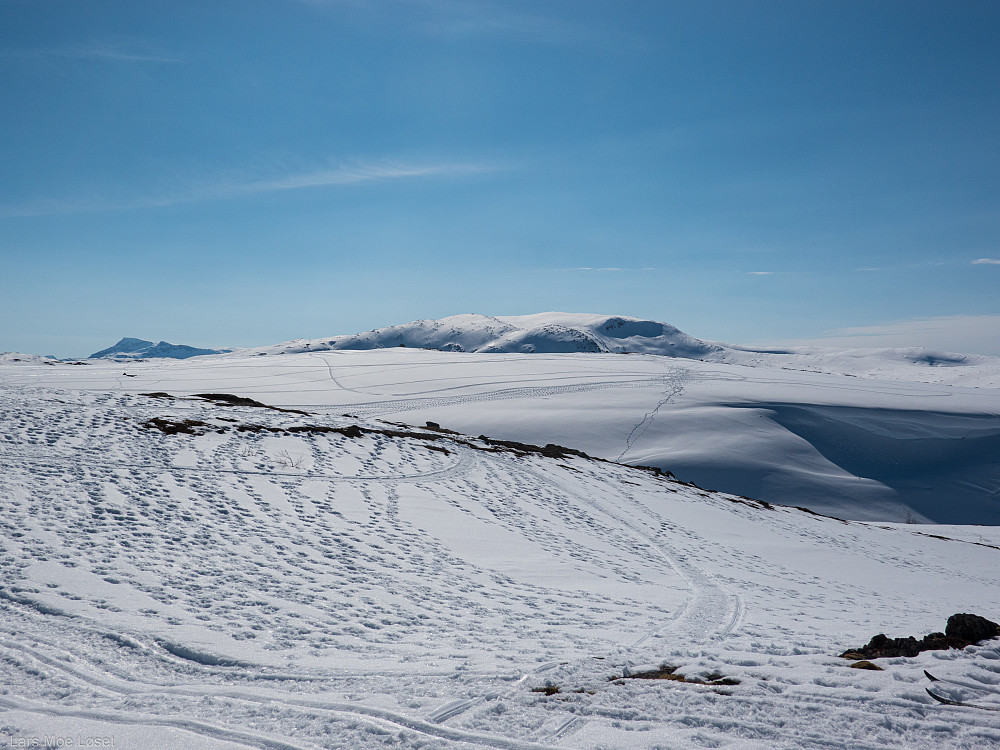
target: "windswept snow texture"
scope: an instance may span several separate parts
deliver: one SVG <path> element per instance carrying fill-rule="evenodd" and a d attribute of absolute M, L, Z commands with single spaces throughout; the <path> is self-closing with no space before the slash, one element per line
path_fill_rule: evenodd
<path fill-rule="evenodd" d="M 298 353 L 309 351 L 403 347 L 465 352 L 512 353 L 570 353 L 574 352 L 643 353 L 675 357 L 703 358 L 723 355 L 724 347 L 698 340 L 667 324 L 628 317 L 566 313 L 542 313 L 537 315 L 496 317 L 473 314 L 458 315 L 436 320 L 421 320 L 353 335 L 336 336 L 329 339 L 299 340 L 257 350 L 269 353 Z"/>
<path fill-rule="evenodd" d="M 950 613 L 971 611 L 1000 620 L 1000 528 L 851 523 L 699 489 L 650 472 L 571 454 L 506 449 L 480 438 L 381 421 L 375 414 L 406 402 L 371 394 L 407 387 L 411 406 L 450 392 L 429 360 L 447 356 L 450 372 L 482 365 L 437 352 L 390 352 L 391 368 L 367 351 L 273 358 L 217 358 L 136 363 L 137 377 L 119 381 L 112 362 L 85 367 L 13 365 L 0 369 L 0 654 L 0 742 L 24 748 L 53 735 L 118 748 L 579 748 L 976 748 L 1000 745 L 1000 713 L 938 704 L 924 692 L 926 669 L 993 706 L 1000 677 L 1000 642 L 879 662 L 884 671 L 855 670 L 835 655 L 881 631 L 893 636 L 939 631 Z M 572 378 L 561 357 L 534 372 L 535 390 L 513 393 L 502 372 L 456 389 L 474 410 L 491 402 L 607 395 L 641 377 L 591 362 L 588 379 Z M 216 402 L 187 394 L 234 392 L 311 403 L 308 415 Z M 649 373 L 663 392 L 676 394 L 706 371 Z M 667 664 L 690 681 L 616 679 Z M 351 418 L 334 398 L 357 394 Z M 801 429 L 808 417 L 791 411 L 779 417 Z"/>
<path fill-rule="evenodd" d="M 177 345 L 162 341 L 158 343 L 134 338 L 123 338 L 113 346 L 90 355 L 89 359 L 131 359 L 164 358 L 184 359 L 190 357 L 223 353 L 231 350 L 201 349 L 185 345 Z"/>

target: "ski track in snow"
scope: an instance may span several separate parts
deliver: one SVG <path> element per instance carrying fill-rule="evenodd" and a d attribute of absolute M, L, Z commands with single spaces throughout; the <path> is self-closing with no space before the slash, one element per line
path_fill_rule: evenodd
<path fill-rule="evenodd" d="M 96 507 L 108 500 L 110 491 L 117 495 L 127 494 L 128 488 L 120 486 L 123 473 L 132 477 L 152 474 L 189 476 L 179 487 L 189 486 L 196 496 L 210 500 L 217 492 L 212 485 L 230 475 L 236 484 L 230 489 L 242 489 L 261 507 L 271 522 L 279 522 L 271 533 L 279 538 L 281 525 L 296 527 L 315 517 L 315 499 L 300 498 L 295 502 L 297 483 L 318 481 L 358 483 L 369 509 L 382 509 L 375 512 L 395 527 L 399 522 L 395 487 L 404 482 L 422 484 L 461 480 L 471 467 L 482 462 L 468 449 L 452 447 L 459 460 L 442 469 L 417 473 L 396 472 L 391 476 L 366 471 L 369 466 L 385 465 L 392 441 L 377 441 L 371 452 L 358 465 L 359 473 L 352 475 L 336 475 L 314 471 L 290 472 L 272 468 L 238 469 L 218 465 L 220 457 L 238 463 L 241 458 L 258 459 L 252 452 L 243 455 L 225 442 L 210 447 L 216 458 L 211 462 L 195 454 L 182 457 L 192 465 L 180 466 L 170 462 L 134 461 L 123 455 L 115 456 L 99 443 L 102 432 L 115 430 L 114 418 L 90 422 L 82 440 L 61 456 L 45 456 L 46 451 L 18 449 L 5 451 L 4 462 L 8 467 L 44 477 L 67 471 L 74 476 Z M 289 499 L 280 507 L 275 507 L 265 498 L 269 495 L 259 483 L 262 476 L 267 476 L 269 485 L 282 484 Z M 473 705 L 474 701 L 460 701 L 444 710 L 435 711 L 429 724 L 440 723 Z M 512 515 L 504 509 L 502 501 L 494 508 L 499 520 L 509 527 L 523 527 L 525 517 Z M 73 432 L 59 418 L 72 418 L 65 410 L 61 415 L 51 415 L 51 420 L 43 431 L 48 434 Z M 542 518 L 530 519 L 526 533 L 550 541 L 558 539 L 541 524 Z M 475 739 L 475 743 L 501 747 L 521 747 L 529 744 L 494 738 L 490 740 Z M 49 532 L 39 527 L 36 516 L 23 518 L 22 528 L 29 529 L 40 537 Z M 29 436 L 37 437 L 38 427 L 31 426 L 28 418 L 21 418 L 20 424 Z M 106 719 L 113 714 L 78 711 L 69 715 Z M 386 487 L 381 497 L 374 496 L 370 488 L 373 482 Z M 441 736 L 468 740 L 466 733 L 436 732 Z M 489 482 L 504 481 L 485 465 Z M 247 435 L 242 437 L 258 444 L 268 439 Z M 21 703 L 17 707 L 39 711 L 39 705 Z M 133 442 L 125 453 L 143 453 Z M 208 736 L 223 737 L 220 733 L 200 727 Z M 379 714 L 377 718 L 398 723 L 400 719 Z M 58 611 L 50 606 L 38 608 L 43 614 Z M 194 732 L 193 725 L 171 724 Z M 259 740 L 258 746 L 282 746 Z M 134 419 L 137 423 L 147 414 L 141 414 Z M 480 491 L 486 491 L 486 485 L 479 484 Z M 163 411 L 155 406 L 148 412 Z M 372 518 L 367 525 L 379 522 Z M 319 463 L 321 455 L 313 457 Z M 205 406 L 200 412 L 211 410 Z"/>
<path fill-rule="evenodd" d="M 664 382 L 662 377 L 635 379 L 622 379 L 562 385 L 522 387 L 509 388 L 478 393 L 450 396 L 432 396 L 417 398 L 397 398 L 390 400 L 338 404 L 334 403 L 325 408 L 332 412 L 345 411 L 361 417 L 372 417 L 421 410 L 451 406 L 522 399 L 531 399 L 575 393 L 580 393 L 613 389 L 641 389 Z M 455 386 L 454 388 L 464 390 L 468 386 Z"/>
<path fill-rule="evenodd" d="M 626 439 L 625 446 L 615 461 L 622 462 L 625 456 L 642 437 L 656 417 L 660 409 L 665 405 L 672 402 L 675 398 L 683 393 L 686 381 L 691 377 L 691 371 L 684 368 L 678 368 L 675 372 L 662 376 L 664 387 L 664 396 L 653 409 L 645 414 L 640 422 L 633 427 Z"/>
<path fill-rule="evenodd" d="M 0 665 L 0 708 L 11 714 L 103 722 L 116 727 L 161 727 L 237 746 L 287 750 L 323 747 L 688 747 L 919 748 L 1000 746 L 1000 721 L 986 713 L 935 705 L 923 694 L 922 668 L 969 686 L 1000 682 L 1000 647 L 990 645 L 889 663 L 886 673 L 858 673 L 834 658 L 839 631 L 822 630 L 839 617 L 852 624 L 851 640 L 865 640 L 906 605 L 919 612 L 962 604 L 947 587 L 925 593 L 916 582 L 958 580 L 985 601 L 995 589 L 995 549 L 916 535 L 909 529 L 845 523 L 781 509 L 770 510 L 613 464 L 483 452 L 448 439 L 424 442 L 372 434 L 353 439 L 337 434 L 238 431 L 245 425 L 350 424 L 346 417 L 298 415 L 127 395 L 5 385 L 0 392 Z M 658 384 L 665 398 L 632 428 L 623 456 L 693 376 L 682 367 L 661 376 L 344 405 L 351 413 L 369 417 L 442 405 Z M 671 662 L 690 676 L 717 671 L 742 681 L 732 689 L 661 681 L 608 680 L 624 668 Z M 138 426 L 155 416 L 202 420 L 209 426 L 203 435 L 167 435 Z M 890 597 L 872 583 L 891 573 L 915 591 L 910 601 Z M 857 566 L 859 573 L 823 569 L 822 555 Z M 809 550 L 801 557 L 773 552 L 779 545 Z M 562 688 L 555 696 L 534 693 L 544 683 Z"/>
<path fill-rule="evenodd" d="M 41 664 L 61 672 L 74 680 L 100 692 L 126 696 L 163 697 L 170 696 L 209 697 L 251 704 L 277 704 L 302 713 L 317 712 L 334 715 L 345 715 L 376 724 L 479 747 L 507 748 L 514 750 L 521 748 L 539 748 L 543 745 L 434 726 L 459 711 L 438 711 L 435 718 L 424 721 L 386 710 L 321 700 L 299 699 L 270 692 L 257 693 L 220 688 L 216 686 L 167 686 L 117 680 L 73 668 L 35 649 L 2 641 L 0 648 L 30 657 Z M 128 714 L 48 705 L 0 696 L 0 705 L 43 713 L 105 719 L 114 723 L 172 726 L 209 737 L 234 741 L 247 746 L 278 750 L 301 750 L 303 745 L 293 744 L 260 734 L 234 731 L 203 722 L 165 717 L 144 716 L 138 717 Z"/>
<path fill-rule="evenodd" d="M 716 583 L 711 575 L 635 524 L 622 514 L 601 506 L 563 486 L 557 479 L 543 477 L 529 468 L 518 466 L 515 460 L 502 459 L 509 475 L 517 479 L 519 485 L 537 488 L 532 499 L 541 504 L 556 491 L 565 504 L 584 504 L 598 515 L 608 517 L 613 523 L 601 528 L 602 533 L 609 535 L 625 530 L 624 545 L 645 546 L 660 557 L 685 580 L 690 591 L 684 604 L 666 623 L 647 632 L 629 646 L 633 650 L 654 636 L 669 631 L 692 643 L 697 643 L 706 637 L 723 638 L 737 626 L 743 605 L 738 596 L 732 595 Z M 427 717 L 429 721 L 443 722 L 482 702 L 483 698 L 453 700 L 435 710 Z M 561 724 L 547 739 L 554 742 L 581 728 L 587 721 L 581 717 L 572 717 Z M 556 667 L 558 663 L 547 663 L 520 678 L 518 683 Z M 622 496 L 628 505 L 631 499 L 627 492 Z M 662 527 L 667 524 L 661 519 L 657 519 Z M 626 505 L 625 512 L 636 509 Z"/>

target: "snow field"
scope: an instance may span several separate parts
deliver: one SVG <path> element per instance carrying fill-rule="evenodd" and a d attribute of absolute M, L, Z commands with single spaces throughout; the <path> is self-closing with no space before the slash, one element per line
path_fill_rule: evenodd
<path fill-rule="evenodd" d="M 88 390 L 11 382 L 26 375 L 22 367 L 0 387 L 0 545 L 0 657 L 4 662 L 0 739 L 55 734 L 115 738 L 117 747 L 259 747 L 263 748 L 376 747 L 709 747 L 978 748 L 1000 743 L 998 714 L 938 704 L 926 696 L 923 669 L 980 686 L 1000 683 L 1000 645 L 880 661 L 883 672 L 852 670 L 836 654 L 881 632 L 917 635 L 939 629 L 955 611 L 999 612 L 1000 533 L 994 527 L 938 527 L 847 522 L 698 489 L 648 472 L 568 455 L 558 459 L 503 450 L 473 438 L 344 416 L 330 403 L 308 416 L 250 407 L 225 407 L 180 394 L 167 400 L 100 388 L 91 373 Z M 717 686 L 667 680 L 610 679 L 665 663 L 693 680 L 718 674 L 739 684 Z M 187 392 L 224 392 L 221 367 L 186 364 Z M 173 367 L 136 369 L 140 388 L 179 377 Z M 189 424 L 192 434 L 142 426 L 153 418 Z M 315 356 L 302 369 L 267 382 L 315 374 Z M 352 426 L 365 430 L 359 437 L 332 431 Z"/>

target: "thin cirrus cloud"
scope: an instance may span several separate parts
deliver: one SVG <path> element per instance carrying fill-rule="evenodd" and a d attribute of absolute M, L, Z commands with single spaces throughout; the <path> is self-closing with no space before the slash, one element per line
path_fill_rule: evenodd
<path fill-rule="evenodd" d="M 103 212 L 162 207 L 213 200 L 224 200 L 285 191 L 356 185 L 423 178 L 457 178 L 498 171 L 499 166 L 470 163 L 411 164 L 401 163 L 356 163 L 262 179 L 228 180 L 197 184 L 178 191 L 133 199 L 69 198 L 41 199 L 26 203 L 0 206 L 0 218 L 9 218 Z"/>
<path fill-rule="evenodd" d="M 391 164 L 364 164 L 349 166 L 340 166 L 314 172 L 298 174 L 276 178 L 219 186 L 216 190 L 217 197 L 233 197 L 252 194 L 320 187 L 352 185 L 362 183 L 426 177 L 456 177 L 488 172 L 496 169 L 484 165 L 464 163 L 426 164 L 421 165 Z"/>
<path fill-rule="evenodd" d="M 972 264 L 983 265 L 1000 265 L 1000 259 L 994 258 L 979 258 L 971 261 Z"/>
<path fill-rule="evenodd" d="M 618 272 L 641 271 L 652 271 L 656 269 L 652 267 L 633 268 L 625 267 L 572 267 L 574 268 L 564 270 L 591 272 Z"/>
<path fill-rule="evenodd" d="M 112 42 L 94 41 L 82 44 L 53 48 L 39 48 L 15 52 L 15 54 L 31 57 L 48 57 L 72 59 L 117 62 L 174 64 L 184 62 L 178 58 L 144 52 L 129 48 L 136 46 Z"/>

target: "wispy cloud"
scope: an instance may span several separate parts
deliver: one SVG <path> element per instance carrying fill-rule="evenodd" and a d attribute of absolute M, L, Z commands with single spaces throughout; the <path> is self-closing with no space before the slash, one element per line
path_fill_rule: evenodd
<path fill-rule="evenodd" d="M 990 258 L 978 258 L 970 262 L 973 264 L 1000 265 L 1000 259 Z"/>
<path fill-rule="evenodd" d="M 616 267 L 575 267 L 567 270 L 591 272 L 618 272 L 641 271 L 652 271 L 656 269 L 650 267 L 638 268 Z"/>
<path fill-rule="evenodd" d="M 746 273 L 748 275 L 761 276 L 767 276 L 776 274 L 772 271 L 751 271 Z"/>
<path fill-rule="evenodd" d="M 117 62 L 150 63 L 159 63 L 170 64 L 184 62 L 181 59 L 137 50 L 138 45 L 119 42 L 97 41 L 92 41 L 81 44 L 50 48 L 38 48 L 11 52 L 19 56 L 65 58 L 69 59 Z"/>
<path fill-rule="evenodd" d="M 351 185 L 370 182 L 378 182 L 427 177 L 458 177 L 495 170 L 487 166 L 467 163 L 418 164 L 385 163 L 381 164 L 359 164 L 347 166 L 337 166 L 316 171 L 289 175 L 276 178 L 243 182 L 217 186 L 213 192 L 218 197 L 233 197 L 252 194 L 322 187 Z"/>
<path fill-rule="evenodd" d="M 212 200 L 234 199 L 262 194 L 423 178 L 456 178 L 498 171 L 500 166 L 470 163 L 427 163 L 421 164 L 394 162 L 356 163 L 330 166 L 316 170 L 296 172 L 264 178 L 250 176 L 241 178 L 199 182 L 174 191 L 130 199 L 70 197 L 38 200 L 20 204 L 0 205 L 0 218 L 6 218 L 89 213 L 163 207 Z"/>

